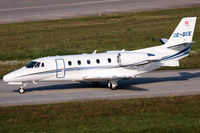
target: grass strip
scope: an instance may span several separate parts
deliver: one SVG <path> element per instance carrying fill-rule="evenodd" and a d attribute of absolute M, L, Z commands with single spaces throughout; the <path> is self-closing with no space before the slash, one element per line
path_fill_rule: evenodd
<path fill-rule="evenodd" d="M 90 132 L 95 133 L 110 132 L 146 132 L 153 133 L 158 132 L 162 133 L 175 132 L 180 132 L 184 133 L 189 132 L 191 133 L 200 132 L 200 95 L 193 96 L 166 97 L 158 98 L 135 99 L 127 100 L 119 100 L 115 101 L 109 100 L 92 101 L 72 102 L 55 104 L 35 105 L 20 106 L 6 107 L 0 107 L 0 132 L 7 132 L 5 133 L 14 132 L 38 132 L 49 132 L 47 133 L 56 132 L 71 132 L 69 133 L 78 132 Z"/>

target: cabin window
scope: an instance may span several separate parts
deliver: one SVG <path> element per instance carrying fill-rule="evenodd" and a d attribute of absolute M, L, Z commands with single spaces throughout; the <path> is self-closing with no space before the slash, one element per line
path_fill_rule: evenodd
<path fill-rule="evenodd" d="M 44 63 L 43 64 L 42 62 L 41 67 L 44 67 Z"/>
<path fill-rule="evenodd" d="M 81 65 L 81 61 L 79 60 L 77 61 L 78 65 Z"/>
<path fill-rule="evenodd" d="M 100 62 L 100 60 L 98 59 L 96 59 L 97 64 L 101 63 Z"/>
<path fill-rule="evenodd" d="M 87 64 L 90 64 L 92 62 L 89 60 L 87 60 Z"/>
<path fill-rule="evenodd" d="M 40 62 L 38 62 L 35 66 L 35 68 L 39 68 L 40 66 Z"/>
<path fill-rule="evenodd" d="M 26 68 L 33 68 L 37 62 L 36 61 L 33 61 L 29 62 L 26 66 Z"/>
<path fill-rule="evenodd" d="M 70 61 L 68 61 L 68 65 L 71 66 L 72 64 L 72 62 Z"/>
<path fill-rule="evenodd" d="M 108 63 L 111 63 L 111 58 L 108 58 Z"/>

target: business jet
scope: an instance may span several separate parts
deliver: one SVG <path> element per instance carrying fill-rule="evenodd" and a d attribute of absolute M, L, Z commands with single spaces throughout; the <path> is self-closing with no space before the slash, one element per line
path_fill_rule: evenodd
<path fill-rule="evenodd" d="M 131 79 L 136 77 L 142 74 L 159 68 L 163 66 L 179 66 L 179 60 L 189 55 L 190 49 L 192 44 L 195 44 L 192 40 L 196 21 L 196 17 L 184 17 L 180 22 L 172 34 L 169 39 L 164 38 L 160 39 L 162 45 L 153 47 L 130 51 L 124 50 L 108 51 L 104 53 L 96 53 L 96 49 L 92 54 L 69 55 L 61 56 L 52 56 L 40 58 L 33 60 L 23 67 L 8 74 L 3 77 L 4 82 L 8 82 L 8 84 L 13 85 L 20 85 L 19 92 L 20 94 L 24 93 L 24 87 L 30 82 L 35 84 L 39 81 L 84 81 L 98 84 L 99 82 L 104 81 L 108 81 L 108 87 L 114 90 L 118 87 L 117 81 L 121 79 Z"/>

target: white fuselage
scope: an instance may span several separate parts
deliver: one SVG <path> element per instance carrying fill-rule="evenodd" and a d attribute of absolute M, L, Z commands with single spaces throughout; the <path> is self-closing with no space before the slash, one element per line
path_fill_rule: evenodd
<path fill-rule="evenodd" d="M 158 46 L 139 50 L 131 51 L 112 51 L 104 53 L 85 54 L 77 55 L 55 56 L 40 58 L 33 60 L 33 62 L 37 62 L 35 66 L 39 61 L 40 65 L 36 67 L 34 66 L 30 68 L 24 67 L 8 74 L 4 76 L 4 81 L 12 83 L 26 82 L 35 81 L 69 81 L 67 80 L 74 81 L 103 81 L 107 80 L 129 78 L 133 78 L 138 75 L 158 68 L 165 65 L 163 65 L 164 60 L 162 61 L 163 58 L 168 57 L 177 53 L 178 52 L 173 50 L 165 47 L 165 45 L 161 45 L 163 46 Z M 187 54 L 183 53 L 178 59 L 185 57 Z M 41 66 L 43 62 L 44 66 Z"/>

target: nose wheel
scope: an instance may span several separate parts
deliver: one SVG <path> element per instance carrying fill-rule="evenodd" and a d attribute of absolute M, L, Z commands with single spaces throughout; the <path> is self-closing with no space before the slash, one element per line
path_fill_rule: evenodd
<path fill-rule="evenodd" d="M 23 86 L 20 87 L 18 91 L 21 95 L 22 94 L 26 91 L 24 91 L 24 87 L 28 86 L 27 85 L 27 83 L 26 81 L 23 85 Z"/>
<path fill-rule="evenodd" d="M 108 87 L 112 90 L 116 90 L 118 86 L 117 82 L 114 80 L 112 81 L 111 81 L 108 83 Z"/>
<path fill-rule="evenodd" d="M 24 88 L 22 87 L 20 87 L 18 91 L 21 95 L 22 94 L 24 93 Z"/>

